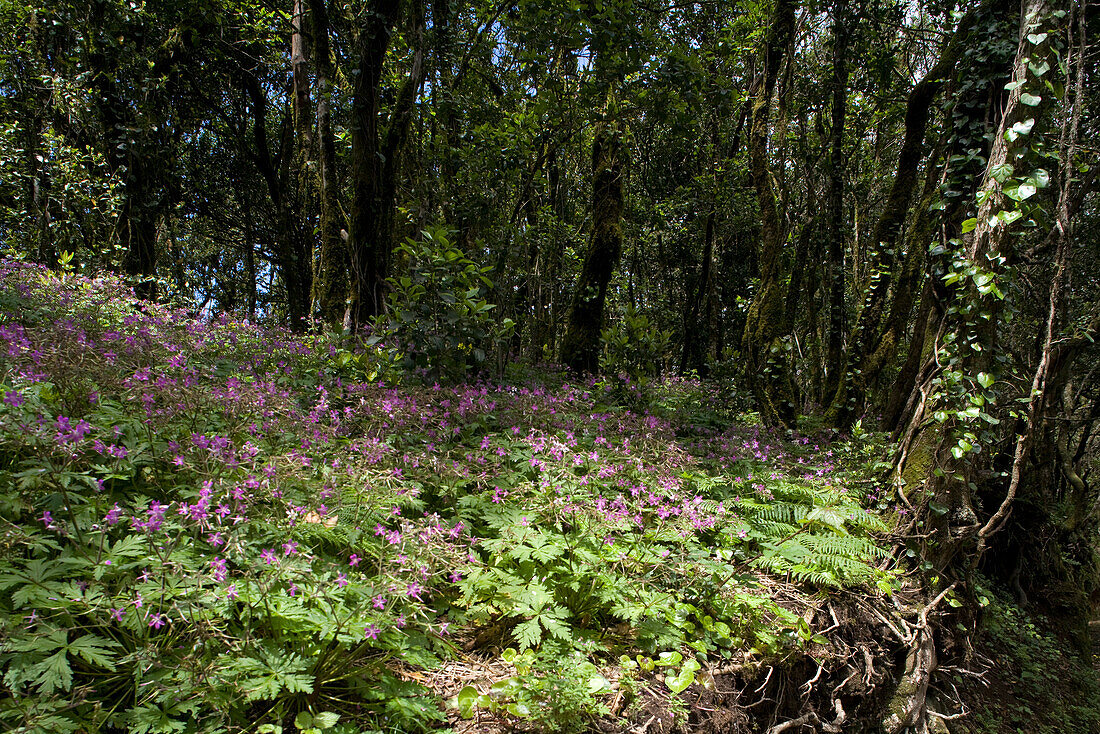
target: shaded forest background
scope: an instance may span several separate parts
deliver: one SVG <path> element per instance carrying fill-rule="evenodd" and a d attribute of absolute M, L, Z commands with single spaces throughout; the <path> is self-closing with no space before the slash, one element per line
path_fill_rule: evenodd
<path fill-rule="evenodd" d="M 1093 2 L 888 0 L 656 3 L 638 1 L 451 3 L 446 0 L 118 2 L 117 0 L 0 5 L 0 249 L 56 268 L 124 272 L 145 298 L 187 304 L 202 315 L 234 312 L 299 331 L 334 329 L 356 339 L 392 344 L 408 365 L 442 381 L 501 374 L 507 365 L 552 363 L 612 377 L 629 396 L 664 374 L 696 374 L 716 381 L 775 428 L 891 431 L 896 447 L 889 477 L 908 513 L 901 525 L 925 565 L 927 600 L 971 588 L 975 570 L 991 573 L 1083 635 L 1100 582 L 1096 558 L 1098 491 L 1100 209 L 1095 196 L 1098 120 L 1097 11 Z M 962 641 L 921 630 L 916 646 L 950 648 Z M 976 605 L 956 613 L 964 624 L 979 614 Z"/>

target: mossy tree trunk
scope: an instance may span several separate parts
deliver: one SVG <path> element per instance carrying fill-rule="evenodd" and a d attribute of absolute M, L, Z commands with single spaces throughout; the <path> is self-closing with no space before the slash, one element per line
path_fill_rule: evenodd
<path fill-rule="evenodd" d="M 789 334 L 789 316 L 785 310 L 785 294 L 782 288 L 780 262 L 785 239 L 778 214 L 768 157 L 768 138 L 773 97 L 780 69 L 792 45 L 797 0 L 776 0 L 765 46 L 763 70 L 756 83 L 749 139 L 751 170 L 761 222 L 758 250 L 759 283 L 748 312 L 741 340 L 741 350 L 747 377 L 763 420 L 769 425 L 791 426 L 797 418 L 793 385 L 790 378 L 784 338 Z"/>
<path fill-rule="evenodd" d="M 1012 225 L 1028 204 L 1007 194 L 1016 181 L 1023 181 L 1036 163 L 1027 157 L 1042 127 L 1039 93 L 1043 82 L 1034 71 L 1051 57 L 1050 39 L 1058 22 L 1051 0 L 1025 0 L 1020 10 L 1019 38 L 1009 91 L 1002 104 L 978 197 L 978 221 L 965 241 L 953 240 L 955 271 L 947 271 L 948 299 L 943 308 L 934 311 L 925 334 L 924 361 L 907 425 L 903 433 L 897 467 L 901 497 L 910 505 L 919 528 L 922 560 L 929 565 L 925 591 L 928 601 L 915 639 L 914 654 L 933 643 L 928 611 L 952 589 L 964 600 L 974 600 L 973 573 L 992 536 L 1004 527 L 1019 490 L 1046 400 L 1054 333 L 1063 307 L 1067 240 L 1059 242 L 1056 267 L 1046 291 L 1049 303 L 1045 334 L 1027 398 L 1027 414 L 1017 421 L 1005 406 L 995 405 L 1006 389 L 990 389 L 999 376 L 997 365 L 1012 358 L 999 349 L 996 331 L 1013 292 L 1008 282 L 1013 276 L 1007 264 L 1023 228 Z M 949 612 L 935 644 L 940 648 L 904 671 L 889 717 L 883 722 L 886 732 L 928 731 L 928 704 L 922 686 L 940 659 L 958 651 L 959 638 L 951 628 L 960 623 L 965 629 L 976 623 L 977 604 L 965 604 Z M 993 461 L 1001 446 L 993 429 L 983 429 L 979 419 L 1023 429 L 1012 433 L 1014 450 L 1007 482 Z M 1063 233 L 1069 228 L 1061 201 L 1055 229 Z M 1013 164 L 1016 180 L 1004 175 L 1006 164 Z M 1018 133 L 1025 116 L 1030 120 L 1027 134 Z M 1000 215 L 1017 211 L 1018 217 Z"/>
<path fill-rule="evenodd" d="M 868 389 L 894 357 L 900 333 L 908 319 L 912 300 L 912 290 L 900 286 L 902 271 L 913 272 L 899 255 L 903 230 L 920 174 L 925 136 L 934 101 L 955 67 L 975 26 L 979 13 L 973 10 L 962 18 L 937 61 L 910 93 L 906 107 L 904 136 L 890 193 L 873 233 L 869 283 L 859 315 L 849 338 L 844 373 L 838 376 L 826 415 L 827 423 L 846 430 L 860 418 L 866 406 Z M 927 245 L 917 242 L 911 246 L 922 248 Z"/>
<path fill-rule="evenodd" d="M 318 151 L 318 173 L 320 200 L 320 242 L 316 258 L 312 298 L 323 322 L 332 325 L 344 324 L 348 318 L 347 305 L 350 283 L 350 260 L 344 231 L 345 225 L 339 203 L 340 182 L 338 175 L 335 144 L 330 113 L 333 69 L 329 37 L 330 31 L 325 0 L 309 0 L 317 86 L 316 116 Z"/>
<path fill-rule="evenodd" d="M 562 343 L 561 362 L 576 372 L 594 373 L 598 370 L 601 332 L 603 327 L 606 295 L 616 265 L 620 257 L 623 241 L 622 222 L 623 200 L 623 125 L 614 115 L 614 104 L 609 104 L 604 118 L 596 122 L 592 147 L 593 228 L 584 262 L 574 293 L 569 313 L 567 330 Z"/>

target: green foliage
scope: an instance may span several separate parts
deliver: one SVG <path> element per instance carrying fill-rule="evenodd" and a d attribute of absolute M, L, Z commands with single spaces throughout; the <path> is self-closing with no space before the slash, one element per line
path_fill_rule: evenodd
<path fill-rule="evenodd" d="M 951 682 L 958 686 L 974 712 L 960 723 L 960 730 L 966 734 L 999 734 L 1003 732 L 1026 732 L 1030 734 L 1059 734 L 1063 732 L 1100 732 L 1100 684 L 1091 657 L 1071 649 L 1064 639 L 1060 639 L 1049 620 L 1039 619 L 998 594 L 986 608 L 983 628 L 975 641 L 975 647 L 983 655 L 995 661 L 995 665 L 985 673 L 985 682 L 979 686 L 971 677 L 954 674 Z"/>
<path fill-rule="evenodd" d="M 139 732 L 233 730 L 341 732 L 363 727 L 426 732 L 444 719 L 436 700 L 403 673 L 428 674 L 467 640 L 486 633 L 515 651 L 506 658 L 516 673 L 489 691 L 456 700 L 460 714 L 480 710 L 553 731 L 582 730 L 605 713 L 616 661 L 627 655 L 631 676 L 686 696 L 704 659 L 774 658 L 828 643 L 800 614 L 770 596 L 767 576 L 779 576 L 815 593 L 887 580 L 873 535 L 884 527 L 833 481 L 812 474 L 802 445 L 776 442 L 752 427 L 712 428 L 710 400 L 699 382 L 673 379 L 654 389 L 670 418 L 597 404 L 599 388 L 537 381 L 522 385 L 386 386 L 369 373 L 378 350 L 348 351 L 326 334 L 301 337 L 231 321 L 203 325 L 169 309 L 118 298 L 119 284 L 8 263 L 0 276 L 0 519 L 7 529 L 0 544 L 0 673 L 6 697 L 0 704 L 3 726 L 41 732 L 124 728 Z"/>
<path fill-rule="evenodd" d="M 492 684 L 486 693 L 480 695 L 474 686 L 466 686 L 447 703 L 463 718 L 473 718 L 478 710 L 497 713 L 528 723 L 538 731 L 571 732 L 587 731 L 599 717 L 609 712 L 603 697 L 611 690 L 609 682 L 596 666 L 579 653 L 560 646 L 547 646 L 537 653 L 531 650 L 519 654 L 513 647 L 504 650 L 502 658 L 514 667 L 516 674 Z"/>
<path fill-rule="evenodd" d="M 408 263 L 404 274 L 390 278 L 389 311 L 376 320 L 372 342 L 383 343 L 392 350 L 398 363 L 406 369 L 421 371 L 428 376 L 450 382 L 459 381 L 479 371 L 504 343 L 512 329 L 512 321 L 497 322 L 491 313 L 496 307 L 484 298 L 493 286 L 488 276 L 492 268 L 479 266 L 450 243 L 448 230 L 441 226 L 423 230 L 420 240 L 408 239 L 395 250 Z"/>
<path fill-rule="evenodd" d="M 664 371 L 673 332 L 659 329 L 648 317 L 628 307 L 626 313 L 614 326 L 603 329 L 601 336 L 602 348 L 599 364 L 600 373 L 605 376 L 605 388 L 611 391 L 613 398 L 627 405 L 640 406 L 647 402 L 654 382 Z"/>
<path fill-rule="evenodd" d="M 444 539 L 437 517 L 406 521 L 399 514 L 417 501 L 381 486 L 365 490 L 358 480 L 374 474 L 367 459 L 344 459 L 350 473 L 334 472 L 328 455 L 346 445 L 328 422 L 328 401 L 317 398 L 317 374 L 329 344 L 284 341 L 284 335 L 239 324 L 201 325 L 162 309 L 137 313 L 115 298 L 119 284 L 42 276 L 40 270 L 6 265 L 2 302 L 22 305 L 0 313 L 0 331 L 14 345 L 0 364 L 0 520 L 6 528 L 0 551 L 0 667 L 7 696 L 0 705 L 2 728 L 37 732 L 123 728 L 138 732 L 238 730 L 307 714 L 313 730 L 332 729 L 336 715 L 396 722 L 410 732 L 438 719 L 439 709 L 423 702 L 423 688 L 394 678 L 381 663 L 394 655 L 420 667 L 435 665 L 443 643 L 428 627 L 436 615 L 425 603 L 434 575 L 458 562 L 462 548 Z M 336 702 L 354 697 L 362 702 L 313 712 L 316 699 Z M 295 435 L 301 425 L 312 425 L 312 451 Z"/>

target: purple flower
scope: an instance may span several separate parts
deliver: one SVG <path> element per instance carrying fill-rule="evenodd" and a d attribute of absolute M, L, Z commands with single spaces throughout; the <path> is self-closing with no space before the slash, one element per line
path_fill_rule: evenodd
<path fill-rule="evenodd" d="M 235 585 L 231 585 L 227 587 L 225 592 L 227 599 L 235 599 L 238 597 L 238 593 L 235 588 Z"/>
<path fill-rule="evenodd" d="M 365 638 L 373 639 L 377 639 L 381 630 L 377 627 L 372 624 L 366 626 L 364 630 Z"/>
<path fill-rule="evenodd" d="M 424 591 L 424 587 L 414 581 L 413 583 L 408 584 L 406 592 L 408 597 L 417 599 L 418 601 L 422 601 L 421 595 Z"/>
<path fill-rule="evenodd" d="M 374 608 L 379 609 L 384 609 L 387 600 L 380 595 L 378 595 L 373 598 L 373 604 Z"/>
<path fill-rule="evenodd" d="M 345 574 L 341 572 L 338 576 L 336 580 L 337 585 L 342 588 L 346 587 L 349 583 L 347 579 Z"/>
<path fill-rule="evenodd" d="M 119 520 L 121 512 L 121 509 L 118 503 L 116 502 L 111 510 L 105 515 L 104 521 L 109 525 L 117 524 Z"/>
<path fill-rule="evenodd" d="M 289 556 L 294 555 L 297 551 L 298 543 L 294 541 L 289 541 L 283 544 L 284 555 Z"/>
<path fill-rule="evenodd" d="M 153 614 L 150 618 L 149 626 L 158 630 L 165 625 L 165 621 L 162 614 Z"/>
<path fill-rule="evenodd" d="M 4 395 L 4 402 L 13 407 L 18 407 L 23 404 L 25 400 L 22 394 L 14 390 L 7 390 Z"/>
<path fill-rule="evenodd" d="M 269 565 L 273 565 L 276 561 L 276 557 L 274 553 L 274 549 L 264 549 L 261 554 L 261 558 Z"/>
<path fill-rule="evenodd" d="M 39 519 L 46 527 L 52 526 L 53 522 L 52 514 L 48 511 L 44 511 L 42 515 Z"/>
<path fill-rule="evenodd" d="M 349 565 L 354 567 L 357 566 L 361 559 L 358 555 L 353 553 L 349 559 Z"/>

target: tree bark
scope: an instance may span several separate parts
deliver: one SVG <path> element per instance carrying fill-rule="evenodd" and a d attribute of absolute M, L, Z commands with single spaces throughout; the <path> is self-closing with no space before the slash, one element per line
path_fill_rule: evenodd
<path fill-rule="evenodd" d="M 351 158 L 352 196 L 350 216 L 349 249 L 352 269 L 351 308 L 351 325 L 356 328 L 362 327 L 383 311 L 393 245 L 396 198 L 397 156 L 406 138 L 416 95 L 424 78 L 423 52 L 424 16 L 419 2 L 413 2 L 413 19 L 414 51 L 410 70 L 389 117 L 385 137 L 381 133 L 381 97 L 384 63 L 393 32 L 402 10 L 401 0 L 379 0 L 372 9 L 358 43 L 358 62 L 352 102 L 352 149 Z"/>
<path fill-rule="evenodd" d="M 758 250 L 759 284 L 746 318 L 740 346 L 747 377 L 763 420 L 769 426 L 792 426 L 797 416 L 783 339 L 790 332 L 781 283 L 780 258 L 784 244 L 768 162 L 768 137 L 772 100 L 780 67 L 792 42 L 795 18 L 796 0 L 776 0 L 765 48 L 764 68 L 756 89 L 749 139 L 751 170 L 761 221 Z"/>
<path fill-rule="evenodd" d="M 330 30 L 325 0 L 309 0 L 317 87 L 316 118 L 319 155 L 318 175 L 320 194 L 320 242 L 315 264 L 312 299 L 323 322 L 331 326 L 344 324 L 349 316 L 347 307 L 350 284 L 350 258 L 346 240 L 340 231 L 346 227 L 339 204 L 340 185 L 330 111 L 333 70 L 329 38 Z"/>
<path fill-rule="evenodd" d="M 562 363 L 576 372 L 595 373 L 598 368 L 601 330 L 603 326 L 606 295 L 613 272 L 621 253 L 622 243 L 623 175 L 622 124 L 617 120 L 602 119 L 596 123 L 592 151 L 593 230 L 582 269 L 572 300 L 567 331 L 562 344 Z"/>
<path fill-rule="evenodd" d="M 827 164 L 828 188 L 825 225 L 827 269 L 829 281 L 827 293 L 828 317 L 826 355 L 827 372 L 824 393 L 830 396 L 834 393 L 839 379 L 843 379 L 843 343 L 846 326 L 845 293 L 846 288 L 845 269 L 845 245 L 846 233 L 843 203 L 846 166 L 844 139 L 849 72 L 847 62 L 849 35 L 849 13 L 847 0 L 836 0 L 834 7 L 833 34 L 833 55 L 831 121 L 829 148 Z"/>

